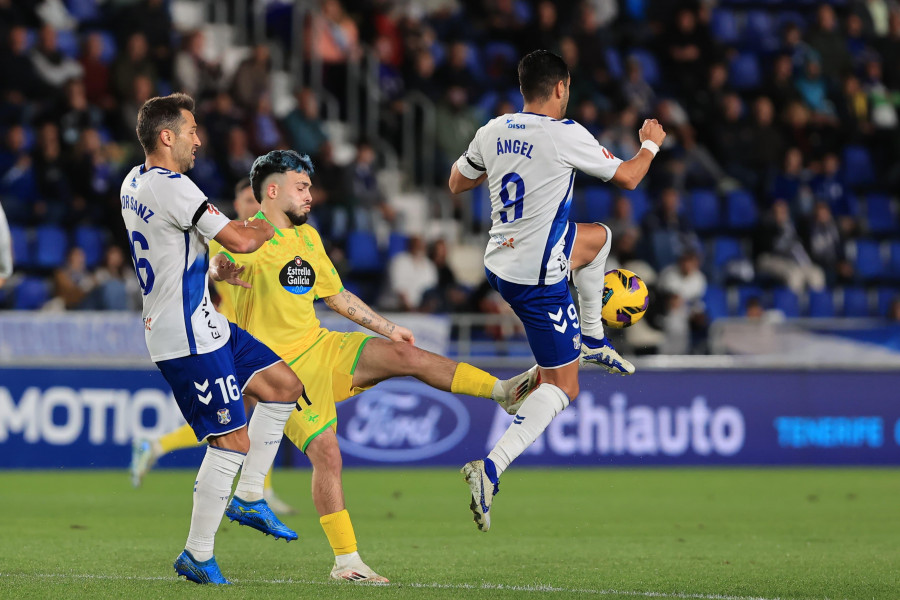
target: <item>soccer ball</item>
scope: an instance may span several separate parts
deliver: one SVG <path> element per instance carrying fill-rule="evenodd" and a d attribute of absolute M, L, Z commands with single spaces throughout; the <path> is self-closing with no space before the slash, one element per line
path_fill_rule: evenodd
<path fill-rule="evenodd" d="M 644 315 L 649 303 L 649 297 L 646 285 L 636 274 L 629 270 L 623 269 L 615 269 L 606 273 L 604 279 L 603 306 L 601 312 L 601 320 L 606 327 L 617 328 L 629 327 L 641 319 Z"/>

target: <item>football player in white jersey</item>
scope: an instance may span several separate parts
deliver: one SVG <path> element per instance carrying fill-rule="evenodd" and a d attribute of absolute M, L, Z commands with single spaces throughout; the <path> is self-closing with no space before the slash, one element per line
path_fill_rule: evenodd
<path fill-rule="evenodd" d="M 542 384 L 518 406 L 515 420 L 485 459 L 470 462 L 462 468 L 472 495 L 470 506 L 479 530 L 490 529 L 490 508 L 498 487 L 499 475 L 541 434 L 554 417 L 578 396 L 578 363 L 596 363 L 617 374 L 633 374 L 634 367 L 617 353 L 605 336 L 601 319 L 605 266 L 611 244 L 609 227 L 598 223 L 569 223 L 568 218 L 576 169 L 631 191 L 641 182 L 667 134 L 655 119 L 647 119 L 638 133 L 642 146 L 637 155 L 626 162 L 611 155 L 582 125 L 565 118 L 570 80 L 567 64 L 550 51 L 539 50 L 524 56 L 517 68 L 524 105 L 522 112 L 498 116 L 478 130 L 468 149 L 452 167 L 449 184 L 453 194 L 469 190 L 487 180 L 491 195 L 492 225 L 484 262 L 489 282 L 511 306 L 524 325 Z M 570 272 L 579 295 L 579 311 L 573 303 L 567 279 Z"/>
<path fill-rule="evenodd" d="M 146 155 L 145 162 L 130 171 L 121 186 L 121 206 L 138 281 L 142 290 L 145 337 L 150 355 L 172 388 L 177 403 L 198 439 L 209 444 L 195 482 L 190 530 L 185 547 L 174 563 L 177 574 L 197 583 L 227 584 L 213 556 L 214 538 L 231 493 L 233 480 L 240 468 L 241 477 L 227 511 L 229 518 L 289 541 L 298 536 L 275 517 L 262 497 L 262 482 L 273 461 L 283 435 L 283 429 L 304 387 L 290 368 L 266 346 L 219 314 L 211 303 L 207 287 L 208 239 L 214 239 L 230 250 L 241 253 L 252 252 L 274 236 L 274 229 L 264 221 L 231 221 L 220 213 L 184 172 L 193 167 L 195 151 L 199 145 L 193 99 L 183 93 L 149 99 L 139 110 L 136 132 Z M 258 401 L 248 427 L 242 396 Z"/>

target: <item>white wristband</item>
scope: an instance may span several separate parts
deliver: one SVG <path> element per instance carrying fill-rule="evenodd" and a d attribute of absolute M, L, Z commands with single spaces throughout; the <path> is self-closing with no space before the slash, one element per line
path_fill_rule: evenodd
<path fill-rule="evenodd" d="M 658 145 L 654 142 L 650 140 L 646 140 L 641 144 L 641 148 L 646 149 L 651 152 L 651 153 L 655 158 L 660 149 Z"/>

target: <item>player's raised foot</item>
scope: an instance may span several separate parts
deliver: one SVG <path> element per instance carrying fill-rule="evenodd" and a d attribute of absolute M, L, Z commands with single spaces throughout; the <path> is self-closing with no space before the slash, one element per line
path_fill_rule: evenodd
<path fill-rule="evenodd" d="M 608 370 L 611 374 L 628 375 L 635 373 L 635 369 L 634 365 L 622 357 L 614 348 L 607 337 L 598 339 L 582 334 L 580 365 L 597 364 Z"/>
<path fill-rule="evenodd" d="M 276 540 L 283 538 L 289 542 L 298 539 L 297 533 L 286 526 L 277 518 L 264 499 L 252 502 L 246 502 L 234 495 L 226 509 L 225 514 L 231 521 L 236 521 L 241 525 L 245 525 L 258 530 L 268 535 L 272 535 Z"/>
<path fill-rule="evenodd" d="M 185 549 L 176 559 L 173 565 L 177 574 L 184 577 L 188 580 L 200 584 L 207 584 L 228 585 L 232 584 L 222 574 L 214 557 L 202 562 L 196 561 L 192 555 Z"/>
<path fill-rule="evenodd" d="M 388 579 L 376 573 L 362 561 L 357 552 L 350 554 L 336 557 L 336 561 L 331 571 L 330 577 L 336 580 L 368 584 L 384 584 L 389 583 Z"/>
<path fill-rule="evenodd" d="M 540 372 L 537 364 L 527 371 L 506 380 L 502 380 L 498 382 L 499 392 L 493 398 L 508 414 L 515 415 L 527 397 L 540 383 Z"/>
<path fill-rule="evenodd" d="M 268 505 L 276 514 L 283 515 L 292 515 L 297 514 L 297 510 L 282 500 L 277 496 L 272 488 L 266 487 L 263 492 L 263 497 Z"/>
<path fill-rule="evenodd" d="M 470 489 L 471 495 L 470 508 L 474 516 L 474 520 L 480 531 L 487 532 L 490 528 L 491 523 L 490 512 L 493 498 L 499 491 L 499 482 L 493 462 L 489 459 L 470 461 L 461 470 Z M 489 470 L 493 475 L 489 474 Z"/>
<path fill-rule="evenodd" d="M 152 441 L 144 439 L 138 439 L 133 442 L 130 470 L 132 485 L 136 488 L 140 486 L 144 477 L 155 464 L 159 456 L 156 446 Z"/>

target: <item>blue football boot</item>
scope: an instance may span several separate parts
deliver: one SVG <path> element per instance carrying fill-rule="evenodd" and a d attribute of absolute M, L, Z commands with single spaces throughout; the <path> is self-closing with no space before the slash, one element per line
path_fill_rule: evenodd
<path fill-rule="evenodd" d="M 632 363 L 621 357 L 612 345 L 607 337 L 600 339 L 594 338 L 583 334 L 581 341 L 581 350 L 580 363 L 582 366 L 586 364 L 597 364 L 608 370 L 611 374 L 628 375 L 635 373 L 635 368 Z"/>
<path fill-rule="evenodd" d="M 184 550 L 176 559 L 173 565 L 176 571 L 177 575 L 184 576 L 188 580 L 200 584 L 230 585 L 231 583 L 222 574 L 214 557 L 202 562 L 196 561 L 189 551 Z"/>
<path fill-rule="evenodd" d="M 277 539 L 284 538 L 289 542 L 298 539 L 297 533 L 289 528 L 280 521 L 272 511 L 264 499 L 252 502 L 246 502 L 234 495 L 226 509 L 225 514 L 231 521 L 236 521 L 241 525 L 249 526 Z"/>

